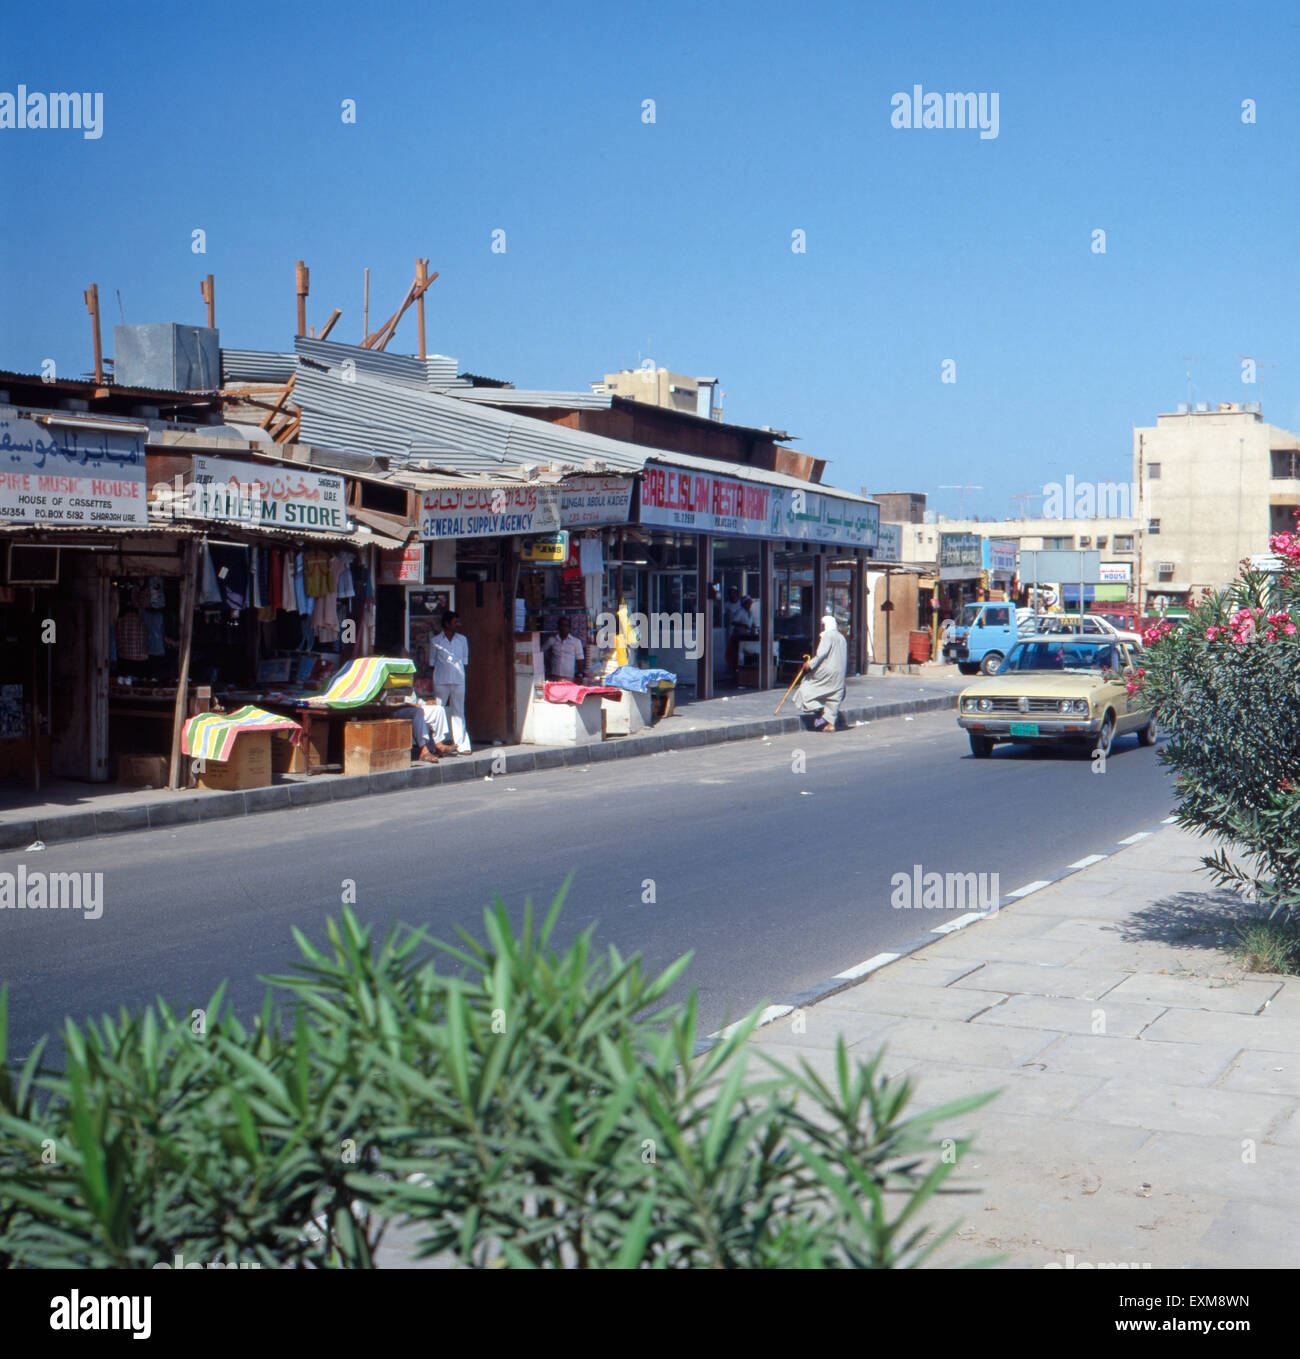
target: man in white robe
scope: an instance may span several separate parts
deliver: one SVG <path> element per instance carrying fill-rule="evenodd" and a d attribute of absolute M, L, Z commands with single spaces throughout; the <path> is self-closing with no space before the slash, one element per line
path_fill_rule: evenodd
<path fill-rule="evenodd" d="M 817 651 L 804 665 L 804 675 L 799 692 L 799 705 L 804 712 L 819 714 L 813 725 L 815 730 L 834 731 L 840 706 L 846 693 L 847 643 L 833 615 L 828 614 L 822 618 L 822 633 Z"/>

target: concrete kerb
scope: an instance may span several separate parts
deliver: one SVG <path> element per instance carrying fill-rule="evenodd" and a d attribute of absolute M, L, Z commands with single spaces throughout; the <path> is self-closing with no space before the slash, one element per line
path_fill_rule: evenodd
<path fill-rule="evenodd" d="M 855 975 L 837 975 L 804 990 L 789 999 L 767 1005 L 754 1032 L 787 1017 L 792 1011 L 809 1008 L 836 995 L 867 983 L 879 972 L 951 936 L 952 931 L 937 934 L 934 930 L 888 950 L 866 964 L 851 965 L 846 971 Z M 1035 893 L 1077 875 L 1084 875 L 1110 864 L 1113 859 L 1123 852 L 1137 847 L 1143 840 L 1135 837 L 1132 842 L 1121 843 L 1097 860 L 1082 867 L 1069 867 L 1053 877 L 1042 879 Z M 729 1034 L 734 1024 L 695 1042 L 695 1055 L 702 1055 Z M 976 926 L 993 915 L 1013 908 L 1032 893 L 1026 893 L 1025 897 L 1015 896 L 999 905 L 997 912 L 970 922 L 963 930 Z M 1167 828 L 1170 822 L 1166 821 L 1135 834 L 1145 837 L 1153 835 Z"/>
<path fill-rule="evenodd" d="M 38 840 L 56 843 L 147 829 L 170 827 L 447 784 L 482 778 L 492 772 L 493 753 L 486 751 L 467 758 L 448 759 L 382 774 L 293 780 L 258 789 L 156 801 L 99 811 L 84 808 L 58 815 L 0 823 L 0 852 L 19 850 Z M 583 767 L 599 761 L 634 758 L 709 745 L 796 733 L 809 724 L 803 716 L 790 714 L 728 722 L 715 721 L 677 730 L 655 730 L 576 747 L 543 747 L 506 754 L 505 772 L 512 775 L 563 767 Z M 897 715 L 955 709 L 958 696 L 950 695 L 840 709 L 845 727 Z M 818 999 L 834 993 L 818 989 Z M 836 991 L 855 983 L 837 984 Z"/>

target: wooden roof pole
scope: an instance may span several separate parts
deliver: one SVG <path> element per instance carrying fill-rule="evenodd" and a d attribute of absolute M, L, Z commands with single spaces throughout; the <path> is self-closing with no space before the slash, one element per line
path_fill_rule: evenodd
<path fill-rule="evenodd" d="M 367 266 L 364 271 L 363 329 L 362 344 L 364 344 L 369 335 L 368 324 L 370 289 L 370 271 Z"/>
<path fill-rule="evenodd" d="M 84 297 L 88 312 L 92 319 L 95 382 L 102 384 L 104 376 L 98 290 L 97 284 L 92 283 L 84 293 Z"/>
<path fill-rule="evenodd" d="M 296 266 L 297 320 L 297 328 L 296 333 L 298 337 L 305 337 L 307 332 L 306 311 L 306 300 L 309 294 L 309 270 L 303 261 L 297 260 Z"/>
<path fill-rule="evenodd" d="M 419 289 L 417 297 L 418 355 L 423 360 L 426 356 L 426 325 L 424 291 L 428 285 L 428 259 L 416 259 L 416 284 Z"/>

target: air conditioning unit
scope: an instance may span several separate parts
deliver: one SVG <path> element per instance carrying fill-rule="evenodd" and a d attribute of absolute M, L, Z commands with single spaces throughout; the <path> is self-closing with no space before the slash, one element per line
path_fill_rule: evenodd
<path fill-rule="evenodd" d="M 1175 564 L 1171 562 L 1161 562 L 1157 564 L 1157 570 L 1159 574 L 1172 576 L 1175 570 Z"/>
<path fill-rule="evenodd" d="M 1091 546 L 1091 536 L 1082 535 L 1079 540 L 1079 544 L 1081 548 L 1086 548 Z"/>
<path fill-rule="evenodd" d="M 1210 403 L 1206 402 L 1198 402 L 1194 404 L 1196 413 L 1210 413 Z"/>
<path fill-rule="evenodd" d="M 1183 402 L 1177 403 L 1176 413 L 1180 415 L 1185 415 L 1191 413 L 1191 407 L 1189 403 Z"/>
<path fill-rule="evenodd" d="M 60 549 L 54 546 L 36 545 L 13 542 L 8 544 L 6 582 L 10 585 L 52 585 L 59 583 Z"/>

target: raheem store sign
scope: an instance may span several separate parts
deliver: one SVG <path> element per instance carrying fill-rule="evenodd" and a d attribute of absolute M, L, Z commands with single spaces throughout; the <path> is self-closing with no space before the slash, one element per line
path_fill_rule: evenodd
<path fill-rule="evenodd" d="M 195 456 L 192 483 L 187 487 L 180 511 L 183 517 L 288 530 L 309 530 L 344 533 L 354 528 L 348 519 L 344 478 L 305 471 L 296 467 L 247 464 L 216 458 Z"/>

